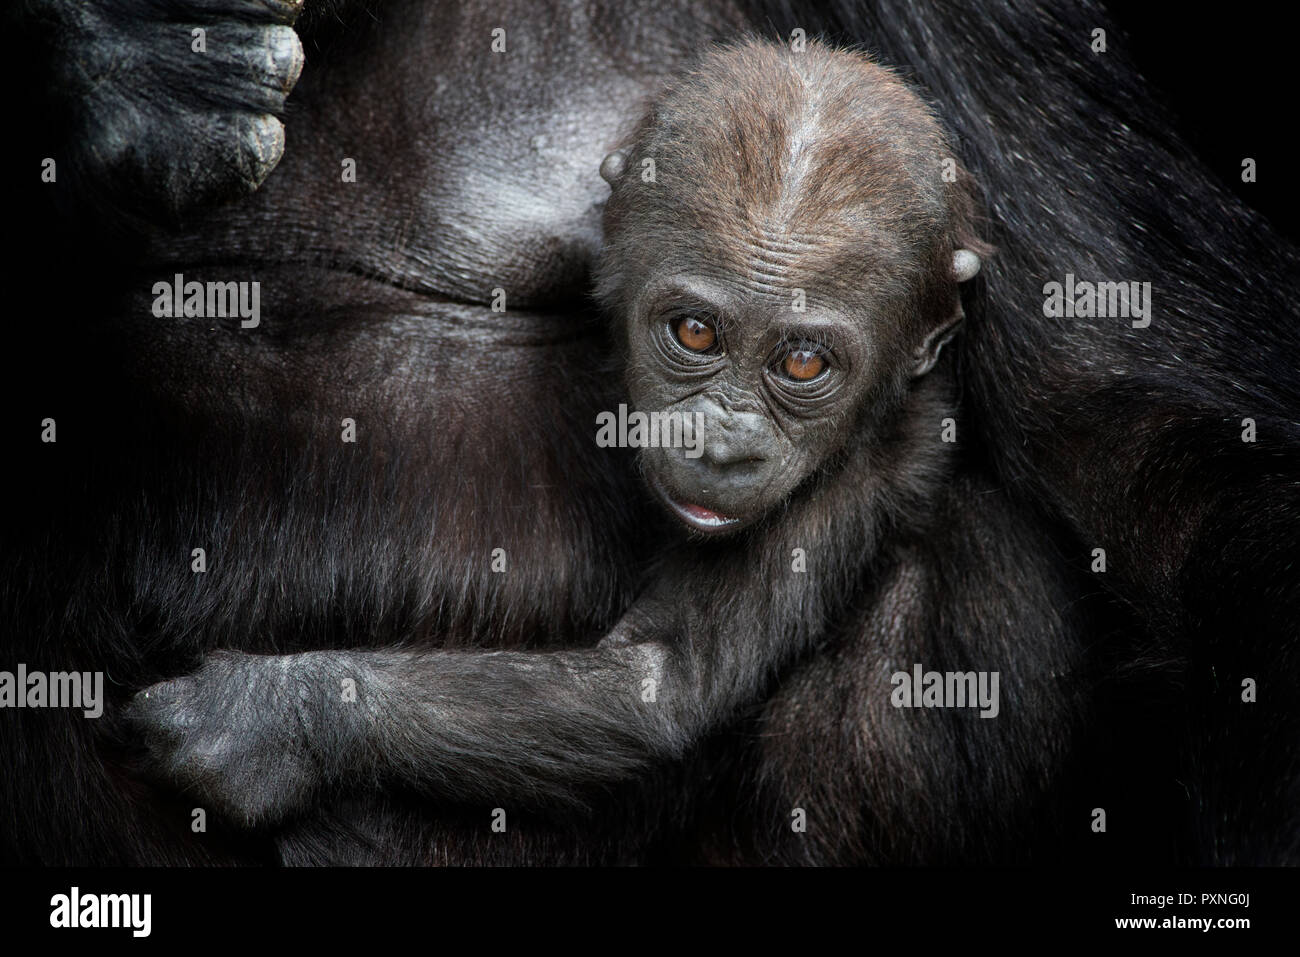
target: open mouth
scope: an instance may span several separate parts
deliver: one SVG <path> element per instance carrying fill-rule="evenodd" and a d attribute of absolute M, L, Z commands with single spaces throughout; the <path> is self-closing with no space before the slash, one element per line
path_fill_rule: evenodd
<path fill-rule="evenodd" d="M 688 527 L 704 533 L 714 533 L 733 528 L 742 524 L 742 519 L 723 515 L 701 505 L 680 502 L 673 498 L 655 478 L 651 477 L 649 483 L 659 496 Z"/>

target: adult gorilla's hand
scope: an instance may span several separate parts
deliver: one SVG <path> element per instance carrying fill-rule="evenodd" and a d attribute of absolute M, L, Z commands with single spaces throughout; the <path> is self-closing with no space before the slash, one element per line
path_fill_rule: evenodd
<path fill-rule="evenodd" d="M 190 0 L 177 4 L 37 1 L 46 41 L 51 44 L 52 88 L 71 133 L 61 148 L 60 173 L 75 184 L 71 194 L 78 202 L 113 206 L 122 219 L 169 220 L 195 205 L 232 198 L 258 188 L 280 160 L 284 146 L 284 128 L 278 117 L 304 63 L 302 47 L 293 27 L 304 0 Z"/>
<path fill-rule="evenodd" d="M 126 719 L 136 727 L 148 751 L 146 771 L 210 802 L 224 815 L 247 827 L 274 823 L 304 806 L 321 781 L 320 734 L 312 735 L 313 698 L 322 695 L 322 685 L 315 680 L 314 655 L 263 656 L 217 652 L 193 675 L 156 684 L 136 695 L 126 711 Z"/>

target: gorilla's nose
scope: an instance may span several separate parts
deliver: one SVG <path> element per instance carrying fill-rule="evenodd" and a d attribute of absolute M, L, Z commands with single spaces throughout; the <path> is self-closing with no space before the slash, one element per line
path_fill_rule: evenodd
<path fill-rule="evenodd" d="M 707 420 L 703 437 L 701 461 L 711 468 L 730 473 L 745 471 L 761 472 L 769 457 L 771 437 L 765 416 L 753 413 L 734 413 Z"/>

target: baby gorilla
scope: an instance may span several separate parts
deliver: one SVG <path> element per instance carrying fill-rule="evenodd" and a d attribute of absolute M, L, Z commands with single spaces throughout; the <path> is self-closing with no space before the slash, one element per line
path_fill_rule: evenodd
<path fill-rule="evenodd" d="M 958 767 L 962 750 L 988 738 L 992 763 L 1033 782 L 1055 749 L 1040 739 L 1043 727 L 1059 738 L 1065 706 L 1038 685 L 1066 667 L 1062 591 L 1039 544 L 940 436 L 956 397 L 950 361 L 937 361 L 963 317 L 959 286 L 979 269 L 967 181 L 930 110 L 895 77 L 863 56 L 812 44 L 803 53 L 753 41 L 710 51 L 661 97 L 625 147 L 608 156 L 600 172 L 612 185 L 597 292 L 622 327 L 628 387 L 637 409 L 704 414 L 704 454 L 659 448 L 641 453 L 648 484 L 689 531 L 665 545 L 645 590 L 597 647 L 552 652 L 330 651 L 281 656 L 216 653 L 194 676 L 160 684 L 137 696 L 132 708 L 161 772 L 248 823 L 268 822 L 303 805 L 323 786 L 409 786 L 450 799 L 562 803 L 686 749 L 774 691 L 774 680 L 813 649 L 821 662 L 850 635 L 870 649 L 850 664 L 858 681 L 878 683 L 870 719 L 852 719 L 868 748 L 899 756 L 939 750 Z M 987 733 L 968 724 L 933 747 L 934 726 L 889 707 L 891 673 L 915 662 L 986 663 L 1002 673 L 1003 697 L 1026 705 Z"/>
<path fill-rule="evenodd" d="M 814 46 L 802 54 L 786 54 L 773 46 L 751 45 L 715 55 L 661 99 L 627 148 L 607 156 L 600 171 L 614 188 L 606 213 L 606 244 L 598 278 L 600 299 L 625 322 L 632 401 L 639 407 L 703 416 L 707 438 L 702 458 L 658 449 L 643 460 L 650 485 L 689 527 L 706 534 L 731 533 L 768 515 L 855 436 L 861 449 L 895 418 L 911 380 L 928 372 L 963 317 L 956 284 L 975 275 L 980 259 L 963 245 L 971 211 L 963 173 L 952 160 L 947 182 L 942 165 L 952 154 L 930 112 L 894 76 L 865 58 Z"/>

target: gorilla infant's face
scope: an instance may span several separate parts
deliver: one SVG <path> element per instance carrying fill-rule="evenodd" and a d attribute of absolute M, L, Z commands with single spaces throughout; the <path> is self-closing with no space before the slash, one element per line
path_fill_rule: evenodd
<path fill-rule="evenodd" d="M 888 383 L 890 344 L 874 340 L 870 327 L 830 306 L 810 304 L 803 313 L 792 312 L 788 297 L 755 295 L 748 282 L 679 274 L 647 288 L 630 311 L 628 335 L 631 399 L 638 410 L 676 413 L 686 425 L 684 445 L 642 449 L 642 464 L 649 485 L 687 527 L 707 535 L 727 534 L 743 528 L 783 501 L 841 445 L 876 386 Z"/>
<path fill-rule="evenodd" d="M 682 522 L 703 535 L 737 532 L 782 504 L 851 441 L 872 442 L 876 423 L 899 408 L 909 379 L 927 373 L 962 317 L 957 286 L 979 268 L 977 252 L 958 248 L 957 206 L 966 200 L 951 150 L 930 110 L 896 77 L 861 54 L 815 45 L 797 55 L 780 45 L 755 40 L 714 50 L 665 90 L 628 144 L 607 156 L 599 172 L 611 185 L 597 285 L 598 297 L 625 323 L 629 390 L 636 410 L 700 428 L 690 441 L 644 446 L 641 460 L 650 485 Z"/>

